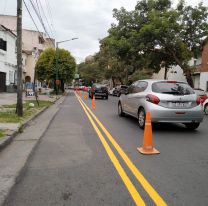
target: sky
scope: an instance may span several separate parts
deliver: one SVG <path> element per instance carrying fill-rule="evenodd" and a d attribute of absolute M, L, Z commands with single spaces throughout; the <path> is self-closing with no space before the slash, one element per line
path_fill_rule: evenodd
<path fill-rule="evenodd" d="M 44 12 L 45 13 L 41 12 L 44 22 L 48 29 L 48 24 L 53 27 L 52 32 L 49 32 L 51 37 L 55 37 L 56 41 L 60 41 L 75 38 L 79 39 L 60 44 L 59 47 L 69 50 L 74 57 L 78 63 L 84 61 L 85 57 L 89 55 L 92 55 L 99 51 L 99 40 L 107 36 L 111 23 L 116 22 L 112 15 L 112 10 L 115 8 L 119 9 L 123 7 L 128 10 L 133 10 L 138 0 L 39 0 L 37 1 L 41 1 Z M 0 14 L 12 15 L 16 15 L 16 0 L 0 0 Z M 23 27 L 26 29 L 36 29 L 24 5 L 23 10 Z M 36 16 L 35 12 L 34 12 L 29 0 L 25 0 L 25 4 L 26 3 L 38 27 L 39 31 L 44 31 Z M 198 4 L 201 0 L 196 0 L 188 1 L 185 2 L 194 6 Z M 205 6 L 208 6 L 208 0 L 203 0 Z M 179 0 L 174 0 L 175 5 Z M 46 22 L 44 15 L 48 18 Z M 33 0 L 31 1 L 36 2 L 37 0 Z"/>

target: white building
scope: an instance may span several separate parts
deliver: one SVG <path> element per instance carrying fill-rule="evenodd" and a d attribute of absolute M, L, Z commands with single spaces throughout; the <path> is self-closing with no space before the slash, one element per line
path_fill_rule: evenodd
<path fill-rule="evenodd" d="M 197 59 L 192 58 L 189 62 L 189 66 L 194 68 L 194 72 L 192 78 L 193 78 L 194 88 L 202 89 L 203 90 L 208 93 L 208 38 L 206 38 L 202 44 L 201 55 L 202 56 Z M 180 66 L 174 66 L 170 68 L 169 67 L 167 74 L 167 78 L 168 80 L 187 81 L 182 69 L 181 70 Z M 165 68 L 161 68 L 161 69 L 158 73 L 154 73 L 152 77 L 154 79 L 164 79 Z"/>
<path fill-rule="evenodd" d="M 22 32 L 22 40 L 23 44 L 22 46 L 23 52 L 22 57 L 23 55 L 23 78 L 24 82 L 33 82 L 34 78 L 34 71 L 37 58 L 37 54 L 39 54 L 43 51 L 48 48 L 54 48 L 55 46 L 55 40 L 50 38 L 47 38 L 45 34 L 42 32 L 35 31 L 31 30 L 23 29 Z M 15 34 L 16 32 L 17 16 L 5 15 L 0 15 L 0 22 L 5 26 L 12 30 Z"/>
<path fill-rule="evenodd" d="M 16 85 L 16 76 L 17 68 L 16 49 L 16 35 L 10 30 L 4 26 L 2 25 L 0 25 L 0 92 L 5 92 L 10 88 L 8 87 L 13 87 L 13 85 Z"/>

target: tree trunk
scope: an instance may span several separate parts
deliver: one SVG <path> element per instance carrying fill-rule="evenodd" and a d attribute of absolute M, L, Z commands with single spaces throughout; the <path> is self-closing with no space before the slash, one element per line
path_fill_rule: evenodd
<path fill-rule="evenodd" d="M 193 88 L 194 88 L 194 85 L 192 76 L 190 71 L 188 70 L 186 73 L 186 79 L 188 84 Z"/>
<path fill-rule="evenodd" d="M 61 90 L 64 94 L 65 89 L 64 86 L 64 82 L 65 81 L 61 80 Z"/>
<path fill-rule="evenodd" d="M 118 77 L 119 81 L 120 81 L 121 85 L 123 85 L 123 81 L 121 77 Z"/>
<path fill-rule="evenodd" d="M 167 72 L 168 70 L 165 66 L 164 79 L 165 81 L 167 78 Z"/>
<path fill-rule="evenodd" d="M 113 88 L 115 87 L 115 78 L 116 77 L 112 76 Z"/>

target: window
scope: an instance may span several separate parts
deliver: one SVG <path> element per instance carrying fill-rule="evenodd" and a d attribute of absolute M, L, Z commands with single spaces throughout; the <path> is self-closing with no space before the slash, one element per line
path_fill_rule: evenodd
<path fill-rule="evenodd" d="M 169 81 L 171 82 L 166 81 L 168 82 L 157 82 L 152 84 L 152 91 L 158 93 L 168 94 L 177 95 L 185 95 L 194 94 L 194 92 L 192 88 L 187 84 L 186 83 L 174 82 L 176 83 Z"/>
<path fill-rule="evenodd" d="M 148 84 L 147 82 L 143 81 L 139 81 L 135 83 L 135 85 L 133 93 L 137 93 L 142 92 L 147 88 Z"/>
<path fill-rule="evenodd" d="M 39 37 L 39 44 L 43 44 L 44 42 L 43 38 L 40 36 Z"/>
<path fill-rule="evenodd" d="M 135 83 L 133 83 L 133 84 L 129 86 L 127 90 L 128 90 L 128 94 L 134 93 Z"/>
<path fill-rule="evenodd" d="M 7 42 L 2 39 L 0 39 L 0 49 L 6 51 L 7 51 Z"/>

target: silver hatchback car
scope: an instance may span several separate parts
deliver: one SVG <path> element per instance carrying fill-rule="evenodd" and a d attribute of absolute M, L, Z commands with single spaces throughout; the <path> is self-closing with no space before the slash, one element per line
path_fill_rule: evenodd
<path fill-rule="evenodd" d="M 137 118 L 140 128 L 144 128 L 145 124 L 145 115 L 148 110 L 151 115 L 151 119 L 153 123 L 158 122 L 183 123 L 188 129 L 193 130 L 197 128 L 203 120 L 204 115 L 202 106 L 200 98 L 196 95 L 194 91 L 187 83 L 183 82 L 172 81 L 162 80 L 140 80 L 133 83 L 128 89 L 126 93 L 119 98 L 118 107 L 118 112 L 119 116 L 124 116 L 124 114 L 128 114 Z"/>

